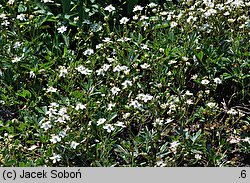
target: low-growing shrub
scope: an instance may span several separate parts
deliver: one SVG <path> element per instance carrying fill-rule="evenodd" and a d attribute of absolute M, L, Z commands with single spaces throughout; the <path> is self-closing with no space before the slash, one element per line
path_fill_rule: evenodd
<path fill-rule="evenodd" d="M 121 12 L 122 5 L 96 1 L 59 1 L 48 0 L 34 1 L 4 0 L 0 5 L 0 41 L 1 45 L 0 50 L 0 162 L 1 166 L 249 166 L 250 122 L 250 111 L 249 96 L 250 82 L 249 39 L 250 33 L 249 2 L 240 0 L 223 2 L 215 1 L 185 1 L 175 2 L 167 1 L 159 5 L 153 2 L 132 6 L 130 13 L 125 16 Z"/>

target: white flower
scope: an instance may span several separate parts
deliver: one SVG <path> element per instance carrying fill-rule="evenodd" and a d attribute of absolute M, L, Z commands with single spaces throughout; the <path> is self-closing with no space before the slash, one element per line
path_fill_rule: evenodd
<path fill-rule="evenodd" d="M 128 113 L 125 113 L 123 116 L 124 119 L 126 119 L 132 114 Z"/>
<path fill-rule="evenodd" d="M 231 5 L 232 6 L 237 6 L 235 7 L 244 6 L 244 4 L 245 0 L 244 1 L 243 3 L 243 0 L 236 0 L 232 2 Z"/>
<path fill-rule="evenodd" d="M 15 49 L 21 46 L 23 44 L 19 42 L 15 42 L 13 46 L 14 50 Z"/>
<path fill-rule="evenodd" d="M 217 77 L 218 78 L 214 78 L 214 82 L 217 84 L 221 84 L 222 83 L 221 79 Z"/>
<path fill-rule="evenodd" d="M 59 73 L 60 71 L 59 76 L 60 77 L 65 77 L 68 73 L 68 71 L 66 67 L 64 66 L 59 66 L 60 70 Z"/>
<path fill-rule="evenodd" d="M 94 50 L 92 49 L 88 49 L 84 51 L 84 55 L 90 55 L 94 54 Z"/>
<path fill-rule="evenodd" d="M 55 103 L 57 102 L 52 102 L 51 104 L 50 102 L 49 108 L 55 108 L 59 107 L 59 104 Z"/>
<path fill-rule="evenodd" d="M 176 148 L 180 143 L 177 141 L 173 141 L 175 142 L 170 143 L 170 148 Z"/>
<path fill-rule="evenodd" d="M 152 2 L 147 5 L 147 6 L 151 8 L 153 8 L 157 6 L 158 5 Z"/>
<path fill-rule="evenodd" d="M 104 118 L 100 118 L 97 122 L 97 126 L 98 126 L 105 123 L 106 121 L 106 119 Z"/>
<path fill-rule="evenodd" d="M 102 28 L 102 27 L 99 23 L 95 23 L 91 25 L 91 30 L 94 32 L 98 32 L 103 29 Z"/>
<path fill-rule="evenodd" d="M 129 86 L 127 85 L 132 86 L 132 82 L 128 80 L 126 80 L 121 84 L 123 85 L 123 89 L 125 89 Z"/>
<path fill-rule="evenodd" d="M 1 24 L 2 25 L 7 26 L 11 23 L 7 20 L 4 20 Z"/>
<path fill-rule="evenodd" d="M 133 12 L 140 11 L 144 10 L 143 9 L 143 7 L 139 5 L 137 5 L 133 8 Z"/>
<path fill-rule="evenodd" d="M 86 75 L 90 75 L 92 72 L 92 70 L 90 70 L 85 67 L 81 65 L 80 65 L 75 69 L 82 74 Z"/>
<path fill-rule="evenodd" d="M 138 18 L 137 14 L 136 16 L 135 14 L 132 18 L 134 19 L 132 20 L 137 20 Z"/>
<path fill-rule="evenodd" d="M 169 14 L 165 11 L 161 12 L 160 13 L 161 16 L 165 16 Z"/>
<path fill-rule="evenodd" d="M 54 117 L 54 115 L 58 114 L 57 113 L 57 109 L 51 108 L 50 107 L 48 111 L 46 111 L 46 116 L 47 114 L 49 118 Z"/>
<path fill-rule="evenodd" d="M 104 64 L 102 67 L 102 68 L 104 71 L 108 71 L 108 69 L 112 66 L 109 64 Z"/>
<path fill-rule="evenodd" d="M 42 123 L 41 128 L 43 128 L 46 132 L 49 128 L 53 127 L 52 126 L 50 121 L 46 121 L 48 122 Z"/>
<path fill-rule="evenodd" d="M 166 162 L 165 164 L 163 160 L 158 161 L 156 163 L 156 167 L 163 167 L 167 166 Z"/>
<path fill-rule="evenodd" d="M 235 143 L 239 143 L 241 139 L 240 138 L 231 136 L 229 140 L 228 140 L 231 144 Z"/>
<path fill-rule="evenodd" d="M 138 94 L 136 98 L 137 99 L 139 99 L 145 102 L 145 103 L 153 99 L 153 96 L 152 96 L 148 94 L 144 95 L 146 94 Z"/>
<path fill-rule="evenodd" d="M 239 112 L 239 117 L 241 117 L 245 116 L 245 114 L 241 112 Z"/>
<path fill-rule="evenodd" d="M 212 9 L 208 9 L 205 13 L 204 12 L 205 18 L 207 18 L 212 15 L 216 14 L 218 12 L 216 10 L 211 8 Z"/>
<path fill-rule="evenodd" d="M 148 45 L 144 44 L 142 44 L 141 48 L 144 50 L 149 50 Z"/>
<path fill-rule="evenodd" d="M 113 70 L 113 72 L 118 72 L 122 71 L 122 67 L 119 65 L 115 66 L 115 68 Z"/>
<path fill-rule="evenodd" d="M 53 156 L 49 158 L 54 161 L 52 162 L 54 163 L 59 162 L 61 159 L 61 155 L 60 155 L 53 153 Z"/>
<path fill-rule="evenodd" d="M 153 124 L 154 127 L 158 126 L 156 125 L 162 126 L 164 121 L 163 119 L 157 118 Z"/>
<path fill-rule="evenodd" d="M 115 61 L 115 59 L 113 58 L 107 58 L 108 62 L 111 63 Z"/>
<path fill-rule="evenodd" d="M 105 37 L 102 41 L 106 43 L 111 43 L 114 42 L 110 39 L 112 38 L 106 37 Z"/>
<path fill-rule="evenodd" d="M 175 60 L 171 60 L 170 59 L 169 64 L 174 64 L 178 62 Z"/>
<path fill-rule="evenodd" d="M 195 154 L 195 159 L 200 160 L 202 157 L 200 154 Z"/>
<path fill-rule="evenodd" d="M 115 130 L 115 129 L 111 124 L 107 124 L 103 126 L 103 129 L 106 129 L 108 133 L 109 133 Z"/>
<path fill-rule="evenodd" d="M 25 15 L 26 14 L 19 14 L 18 16 L 17 14 L 17 19 L 23 21 L 25 21 L 26 20 Z"/>
<path fill-rule="evenodd" d="M 9 0 L 7 3 L 7 4 L 12 5 L 14 4 L 15 0 Z"/>
<path fill-rule="evenodd" d="M 114 6 L 110 5 L 109 5 L 103 9 L 106 11 L 107 11 L 111 12 L 116 10 Z"/>
<path fill-rule="evenodd" d="M 170 24 L 170 27 L 173 28 L 177 26 L 178 24 L 177 23 L 172 21 Z"/>
<path fill-rule="evenodd" d="M 60 109 L 58 113 L 58 115 L 61 115 L 62 116 L 67 113 L 67 109 L 64 107 L 60 108 Z"/>
<path fill-rule="evenodd" d="M 50 92 L 54 93 L 58 90 L 57 89 L 51 86 L 47 88 L 46 93 Z"/>
<path fill-rule="evenodd" d="M 185 93 L 186 96 L 193 96 L 193 92 L 192 94 L 188 89 Z"/>
<path fill-rule="evenodd" d="M 228 19 L 228 22 L 233 23 L 237 20 L 235 19 Z"/>
<path fill-rule="evenodd" d="M 196 74 L 194 75 L 192 75 L 191 79 L 196 80 L 198 77 L 198 75 Z"/>
<path fill-rule="evenodd" d="M 201 82 L 201 84 L 206 85 L 210 83 L 210 81 L 206 79 L 203 79 Z"/>
<path fill-rule="evenodd" d="M 27 149 L 31 151 L 37 148 L 39 146 L 33 145 L 29 148 Z"/>
<path fill-rule="evenodd" d="M 64 131 L 60 131 L 58 135 L 63 138 L 67 135 L 66 132 L 66 130 L 62 130 Z"/>
<path fill-rule="evenodd" d="M 54 93 L 58 90 L 57 89 L 51 86 L 47 88 L 46 93 L 50 92 Z"/>
<path fill-rule="evenodd" d="M 205 92 L 208 96 L 210 94 L 210 90 L 205 90 Z"/>
<path fill-rule="evenodd" d="M 74 18 L 74 22 L 78 22 L 79 20 L 79 16 L 75 17 Z"/>
<path fill-rule="evenodd" d="M 109 103 L 108 106 L 107 110 L 110 111 L 111 111 L 114 106 L 115 108 L 116 103 Z"/>
<path fill-rule="evenodd" d="M 116 40 L 119 42 L 124 42 L 132 40 L 130 39 L 132 38 L 123 37 Z"/>
<path fill-rule="evenodd" d="M 16 58 L 12 59 L 12 63 L 16 63 L 20 61 L 21 61 L 22 57 L 14 57 Z"/>
<path fill-rule="evenodd" d="M 184 56 L 182 57 L 183 61 L 186 61 L 184 62 L 188 61 L 189 58 Z"/>
<path fill-rule="evenodd" d="M 126 127 L 123 122 L 118 121 L 113 125 L 124 128 Z"/>
<path fill-rule="evenodd" d="M 56 122 L 61 123 L 66 123 L 65 119 L 62 117 L 58 117 L 56 120 Z"/>
<path fill-rule="evenodd" d="M 190 99 L 189 99 L 185 102 L 189 105 L 193 104 L 193 101 Z"/>
<path fill-rule="evenodd" d="M 232 108 L 231 109 L 227 111 L 227 114 L 233 115 L 233 116 L 238 114 L 238 111 Z"/>
<path fill-rule="evenodd" d="M 250 145 L 250 137 L 245 137 L 247 138 L 243 139 L 244 142 L 248 142 Z"/>
<path fill-rule="evenodd" d="M 146 69 L 150 67 L 150 65 L 146 63 L 143 64 L 139 66 L 143 69 Z"/>
<path fill-rule="evenodd" d="M 52 0 L 41 0 L 41 2 L 48 3 L 54 3 L 54 1 Z"/>
<path fill-rule="evenodd" d="M 167 124 L 172 122 L 173 120 L 174 119 L 170 119 L 168 118 L 165 122 L 164 124 Z"/>
<path fill-rule="evenodd" d="M 117 95 L 120 90 L 118 87 L 113 87 L 112 86 L 111 91 L 113 95 Z"/>
<path fill-rule="evenodd" d="M 146 16 L 144 16 L 146 15 L 141 15 L 140 20 L 148 20 L 150 18 Z M 143 22 L 143 25 L 148 25 L 147 22 Z"/>
<path fill-rule="evenodd" d="M 96 49 L 99 49 L 103 47 L 103 44 L 101 43 L 96 45 Z"/>
<path fill-rule="evenodd" d="M 130 20 L 126 17 L 123 17 L 120 21 L 120 24 L 125 24 Z"/>
<path fill-rule="evenodd" d="M 8 18 L 6 14 L 5 13 L 1 13 L 0 16 L 1 19 L 7 19 Z"/>
<path fill-rule="evenodd" d="M 97 75 L 100 76 L 98 75 L 103 75 L 104 77 L 105 74 L 103 69 L 99 69 L 97 70 L 96 71 Z"/>
<path fill-rule="evenodd" d="M 148 94 L 146 94 L 142 100 L 145 102 L 149 101 L 153 99 L 153 96 L 152 96 Z"/>
<path fill-rule="evenodd" d="M 29 74 L 30 79 L 31 78 L 35 78 L 36 76 L 34 72 L 35 71 L 30 71 Z"/>
<path fill-rule="evenodd" d="M 229 13 L 228 11 L 223 14 L 225 16 L 226 16 L 230 15 L 230 11 Z"/>
<path fill-rule="evenodd" d="M 62 26 L 57 29 L 58 31 L 58 33 L 64 33 L 67 29 L 67 27 L 66 26 Z"/>
<path fill-rule="evenodd" d="M 52 134 L 51 136 L 52 136 L 50 140 L 51 142 L 55 144 L 56 143 L 61 141 L 61 137 L 57 136 L 59 135 Z"/>
<path fill-rule="evenodd" d="M 210 102 L 206 104 L 208 105 L 207 106 L 212 109 L 213 108 L 216 106 L 216 103 Z"/>
<path fill-rule="evenodd" d="M 139 108 L 143 105 L 141 104 L 136 100 L 131 100 L 130 104 L 129 105 L 134 107 L 135 108 Z"/>
<path fill-rule="evenodd" d="M 121 72 L 119 71 L 129 72 L 129 71 L 128 67 L 123 65 L 123 66 L 118 65 L 114 67 L 116 68 L 113 69 L 113 72 Z"/>
<path fill-rule="evenodd" d="M 86 105 L 84 105 L 81 103 L 77 103 L 76 107 L 74 108 L 78 111 L 80 108 L 81 110 L 86 109 Z"/>
<path fill-rule="evenodd" d="M 72 141 L 70 145 L 71 148 L 76 149 L 76 147 L 80 144 L 74 141 Z"/>

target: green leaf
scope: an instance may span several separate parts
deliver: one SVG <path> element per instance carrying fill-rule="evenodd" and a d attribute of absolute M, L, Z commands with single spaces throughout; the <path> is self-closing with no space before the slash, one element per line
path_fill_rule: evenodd
<path fill-rule="evenodd" d="M 69 13 L 70 9 L 71 0 L 62 0 L 63 13 L 65 14 Z"/>
<path fill-rule="evenodd" d="M 68 48 L 69 46 L 69 37 L 63 34 L 62 35 L 64 40 L 64 44 L 65 43 Z"/>
<path fill-rule="evenodd" d="M 24 12 L 28 11 L 27 10 L 27 7 L 22 4 L 19 4 L 18 7 L 18 11 L 19 13 Z"/>
<path fill-rule="evenodd" d="M 16 160 L 15 160 L 11 159 L 13 160 L 8 160 L 5 164 L 5 166 L 12 166 L 16 164 Z"/>
<path fill-rule="evenodd" d="M 36 165 L 43 165 L 44 163 L 44 158 L 38 158 L 37 160 L 36 158 L 36 162 L 35 160 Z"/>
<path fill-rule="evenodd" d="M 31 97 L 31 93 L 27 90 L 23 90 L 21 94 L 22 97 L 25 98 L 30 98 Z"/>
<path fill-rule="evenodd" d="M 154 29 L 158 29 L 167 28 L 169 27 L 169 24 L 168 23 L 164 23 L 162 24 L 158 24 L 154 26 Z"/>
<path fill-rule="evenodd" d="M 37 111 L 42 114 L 46 114 L 44 113 L 46 112 L 38 107 L 35 107 L 36 111 Z"/>
<path fill-rule="evenodd" d="M 192 139 L 193 144 L 200 135 L 201 134 L 201 130 L 200 130 L 197 132 L 196 133 L 194 136 L 190 136 L 191 141 Z"/>
<path fill-rule="evenodd" d="M 19 167 L 27 167 L 27 164 L 23 162 L 19 162 Z"/>
<path fill-rule="evenodd" d="M 202 61 L 204 54 L 201 50 L 196 56 L 200 61 Z"/>
<path fill-rule="evenodd" d="M 168 38 L 172 43 L 174 41 L 175 37 L 173 32 L 169 32 L 168 34 Z"/>
<path fill-rule="evenodd" d="M 23 90 L 16 93 L 17 96 L 20 96 L 24 98 L 28 98 L 31 97 L 31 93 L 27 90 L 24 90 L 23 88 Z"/>
<path fill-rule="evenodd" d="M 115 118 L 117 117 L 117 112 L 115 113 L 113 113 L 110 118 L 109 121 L 111 121 Z"/>
<path fill-rule="evenodd" d="M 225 78 L 223 79 L 229 79 L 233 77 L 231 74 L 227 73 L 223 73 L 223 75 L 221 75 Z"/>

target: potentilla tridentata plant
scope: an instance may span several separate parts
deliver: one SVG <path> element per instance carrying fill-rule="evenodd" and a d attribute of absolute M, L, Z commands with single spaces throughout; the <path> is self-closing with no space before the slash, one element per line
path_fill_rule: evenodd
<path fill-rule="evenodd" d="M 248 166 L 247 157 L 250 148 L 249 103 L 249 52 L 250 24 L 249 13 L 250 3 L 245 1 L 180 1 L 176 4 L 168 1 L 161 5 L 151 2 L 130 7 L 130 12 L 124 13 L 122 4 L 97 3 L 93 1 L 84 4 L 84 16 L 78 12 L 79 1 L 73 0 L 69 9 L 58 1 L 44 0 L 39 2 L 10 0 L 0 3 L 0 43 L 0 82 L 1 86 L 0 101 L 0 165 L 7 166 L 175 166 Z"/>

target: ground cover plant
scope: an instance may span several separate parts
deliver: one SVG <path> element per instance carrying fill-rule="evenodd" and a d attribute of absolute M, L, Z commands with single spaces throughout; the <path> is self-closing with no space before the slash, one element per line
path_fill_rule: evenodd
<path fill-rule="evenodd" d="M 164 1 L 159 4 L 155 1 L 135 1 L 128 1 L 118 4 L 110 1 L 44 0 L 1 0 L 0 9 L 0 166 L 149 166 L 153 167 L 186 166 L 250 166 L 250 62 L 250 2 L 241 0 L 213 1 L 208 0 Z M 127 5 L 128 11 L 124 10 Z"/>

